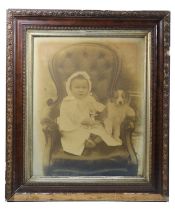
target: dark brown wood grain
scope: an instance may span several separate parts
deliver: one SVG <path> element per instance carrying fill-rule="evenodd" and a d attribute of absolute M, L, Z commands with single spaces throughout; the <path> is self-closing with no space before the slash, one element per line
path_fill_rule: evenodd
<path fill-rule="evenodd" d="M 124 196 L 122 193 L 143 193 L 160 194 L 163 200 L 167 200 L 168 192 L 168 131 L 169 101 L 169 58 L 168 54 L 169 46 L 169 17 L 170 15 L 168 11 L 145 11 L 131 12 L 127 11 L 123 12 L 105 11 L 85 11 L 29 10 L 8 10 L 7 13 L 7 141 L 6 190 L 6 199 L 11 201 L 14 194 L 27 193 L 98 193 L 120 193 Z M 149 183 L 141 184 L 79 184 L 65 184 L 47 183 L 29 184 L 24 182 L 24 136 L 25 110 L 24 111 L 26 78 L 25 73 L 25 37 L 27 29 L 63 29 L 67 30 L 94 29 L 129 29 L 138 30 L 149 29 L 152 33 L 152 47 L 151 70 L 151 105 L 152 113 L 151 117 L 152 131 L 152 150 L 151 171 L 152 177 Z"/>

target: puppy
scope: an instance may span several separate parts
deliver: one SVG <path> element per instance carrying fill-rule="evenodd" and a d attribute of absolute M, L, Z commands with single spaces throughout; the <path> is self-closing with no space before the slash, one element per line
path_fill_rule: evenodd
<path fill-rule="evenodd" d="M 104 122 L 105 128 L 108 133 L 113 136 L 113 138 L 117 141 L 121 141 L 120 136 L 120 128 L 121 124 L 125 119 L 126 117 L 130 117 L 135 118 L 135 112 L 129 105 L 129 97 L 124 90 L 119 89 L 114 92 L 113 97 L 107 104 L 107 117 Z"/>

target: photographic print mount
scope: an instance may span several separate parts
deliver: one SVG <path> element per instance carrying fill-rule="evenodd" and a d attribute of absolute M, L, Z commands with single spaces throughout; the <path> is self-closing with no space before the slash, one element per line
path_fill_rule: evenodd
<path fill-rule="evenodd" d="M 168 121 L 169 99 L 169 12 L 163 11 L 118 12 L 116 11 L 79 11 L 35 10 L 8 10 L 7 36 L 7 134 L 7 159 L 6 182 L 6 198 L 11 201 L 26 200 L 100 200 L 167 200 L 168 192 Z M 126 31 L 147 30 L 151 32 L 151 61 L 150 59 L 151 70 L 150 87 L 152 87 L 151 94 L 151 128 L 152 132 L 151 147 L 151 161 L 150 165 L 151 171 L 151 179 L 146 183 L 126 183 L 114 183 L 110 184 L 104 181 L 111 178 L 106 176 L 101 184 L 85 183 L 60 183 L 52 181 L 36 182 L 26 182 L 25 176 L 26 176 L 25 168 L 30 162 L 26 148 L 30 149 L 26 143 L 26 133 L 25 129 L 26 121 L 26 102 L 28 102 L 26 95 L 27 84 L 28 78 L 26 72 L 27 55 L 26 48 L 26 34 L 28 30 L 46 30 L 50 31 L 55 30 L 64 30 L 68 33 L 72 30 L 80 31 L 85 30 L 106 30 L 107 32 L 111 30 L 122 30 Z"/>

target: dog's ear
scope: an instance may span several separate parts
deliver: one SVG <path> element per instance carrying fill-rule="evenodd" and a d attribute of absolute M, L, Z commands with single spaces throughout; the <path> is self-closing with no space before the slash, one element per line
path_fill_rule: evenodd
<path fill-rule="evenodd" d="M 109 100 L 109 102 L 114 103 L 115 103 L 115 98 L 113 97 L 112 96 Z"/>
<path fill-rule="evenodd" d="M 109 100 L 109 102 L 114 103 L 116 102 L 116 98 L 117 90 L 115 90 L 112 94 L 112 95 Z"/>
<path fill-rule="evenodd" d="M 114 103 L 115 99 L 114 101 L 114 95 L 110 96 L 107 100 L 107 104 L 110 103 Z"/>
<path fill-rule="evenodd" d="M 131 99 L 130 95 L 128 91 L 125 91 L 125 100 L 127 104 L 130 104 L 131 100 Z"/>

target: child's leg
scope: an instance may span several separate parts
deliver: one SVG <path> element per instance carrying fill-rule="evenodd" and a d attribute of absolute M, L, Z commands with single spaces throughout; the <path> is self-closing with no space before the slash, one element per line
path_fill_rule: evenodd
<path fill-rule="evenodd" d="M 105 130 L 106 130 L 108 134 L 112 135 L 112 120 L 106 119 L 104 121 Z"/>
<path fill-rule="evenodd" d="M 118 126 L 115 126 L 114 130 L 113 128 L 113 135 L 114 139 L 119 140 L 120 138 L 120 126 L 116 125 Z"/>
<path fill-rule="evenodd" d="M 118 139 L 115 139 L 107 133 L 105 129 L 101 126 L 97 126 L 99 127 L 92 128 L 91 133 L 98 135 L 108 146 L 115 146 L 122 145 L 122 143 L 121 139 L 117 138 Z"/>

